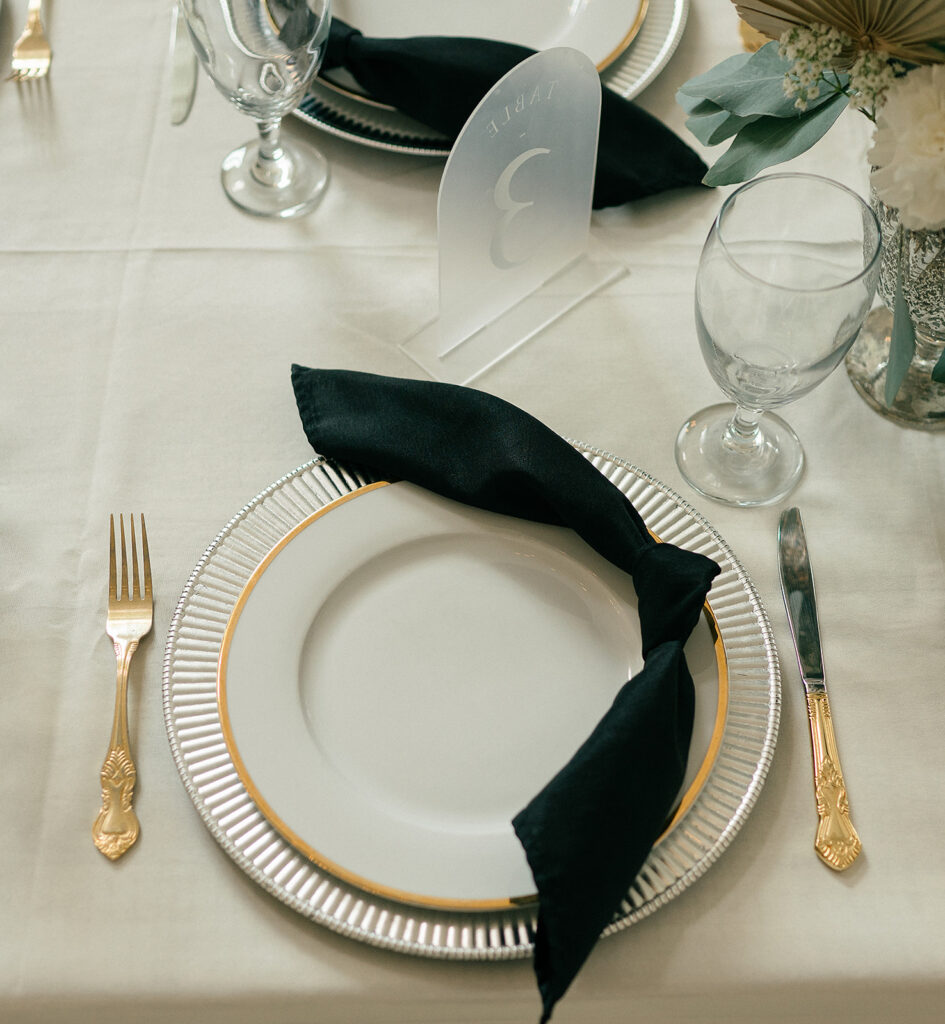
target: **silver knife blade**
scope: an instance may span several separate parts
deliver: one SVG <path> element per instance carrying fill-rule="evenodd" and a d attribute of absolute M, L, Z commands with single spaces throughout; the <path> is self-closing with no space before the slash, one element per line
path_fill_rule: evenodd
<path fill-rule="evenodd" d="M 832 713 L 827 692 L 813 580 L 804 529 L 799 510 L 795 507 L 785 510 L 780 517 L 778 536 L 781 585 L 801 676 L 804 683 L 811 740 L 815 796 L 818 821 L 814 847 L 822 861 L 835 870 L 843 871 L 855 861 L 862 849 L 862 843 L 851 821 L 846 786 L 841 768 Z"/>
<path fill-rule="evenodd" d="M 801 676 L 806 689 L 824 689 L 826 683 L 813 578 L 808 552 L 805 532 L 798 507 L 786 509 L 782 514 L 779 526 L 779 563 L 782 592 L 788 616 Z"/>
<path fill-rule="evenodd" d="M 192 108 L 197 83 L 198 71 L 197 57 L 190 39 L 185 20 L 177 4 L 173 4 L 170 43 L 170 118 L 172 125 L 179 125 L 186 121 Z"/>

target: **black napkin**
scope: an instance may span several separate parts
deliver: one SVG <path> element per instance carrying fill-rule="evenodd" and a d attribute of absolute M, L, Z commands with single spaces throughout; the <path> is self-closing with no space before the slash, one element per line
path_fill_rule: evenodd
<path fill-rule="evenodd" d="M 315 370 L 292 365 L 292 383 L 304 430 L 314 449 L 322 455 L 372 467 L 388 480 L 405 479 L 460 502 L 505 514 L 573 528 L 595 550 L 632 575 L 638 596 L 645 668 L 622 687 L 607 713 L 576 754 L 512 821 L 533 873 L 539 897 L 535 968 L 546 1021 L 585 960 L 605 925 L 610 923 L 667 820 L 683 780 L 692 728 L 694 693 L 682 646 L 697 622 L 709 585 L 720 568 L 707 557 L 654 541 L 630 501 L 565 440 L 525 412 L 491 395 L 464 387 L 339 370 Z"/>
<path fill-rule="evenodd" d="M 368 38 L 339 19 L 333 19 L 322 70 L 344 67 L 370 95 L 454 140 L 477 105 L 502 76 L 535 51 L 517 44 L 473 38 L 453 37 Z M 666 190 L 701 185 L 707 167 L 695 152 L 653 116 L 608 88 L 603 88 L 594 208 L 618 205 Z"/>

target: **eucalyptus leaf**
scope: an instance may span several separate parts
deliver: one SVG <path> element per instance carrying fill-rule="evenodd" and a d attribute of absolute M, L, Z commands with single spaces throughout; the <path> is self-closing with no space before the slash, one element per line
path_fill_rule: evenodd
<path fill-rule="evenodd" d="M 740 117 L 725 110 L 712 101 L 688 95 L 680 91 L 676 95 L 676 99 L 689 116 L 685 125 L 697 139 L 705 145 L 716 145 L 731 137 L 756 117 Z"/>
<path fill-rule="evenodd" d="M 884 397 L 887 407 L 892 405 L 909 368 L 915 352 L 915 333 L 910 314 L 903 292 L 901 259 L 897 275 L 893 314 L 893 323 L 891 332 L 889 358 L 886 370 Z"/>
<path fill-rule="evenodd" d="M 678 91 L 676 95 L 676 100 L 686 113 L 691 116 L 710 116 L 718 113 L 723 109 L 711 101 L 703 99 L 699 97 L 691 96 Z"/>
<path fill-rule="evenodd" d="M 825 104 L 792 118 L 761 117 L 748 124 L 737 133 L 731 145 L 703 178 L 703 183 L 709 186 L 725 185 L 746 181 L 765 168 L 794 158 L 814 145 L 828 130 L 847 106 L 847 97 L 838 94 Z"/>
<path fill-rule="evenodd" d="M 945 352 L 944 350 L 932 371 L 931 378 L 934 382 L 945 384 Z"/>
<path fill-rule="evenodd" d="M 707 91 L 715 82 L 727 80 L 743 67 L 751 59 L 752 54 L 745 52 L 739 52 L 727 58 L 704 73 L 689 80 L 680 87 L 679 91 L 689 96 L 706 99 Z"/>
<path fill-rule="evenodd" d="M 686 126 L 693 135 L 702 143 L 709 146 L 718 144 L 733 136 L 748 124 L 756 120 L 756 117 L 741 117 L 717 107 L 715 113 L 706 113 L 698 115 L 690 115 L 686 122 Z"/>
<path fill-rule="evenodd" d="M 683 85 L 680 91 L 688 95 L 697 95 L 738 116 L 753 116 L 794 117 L 797 113 L 794 98 L 784 94 L 784 79 L 793 64 L 780 56 L 777 41 L 771 41 L 751 55 L 746 60 L 730 66 L 730 59 L 715 67 L 712 71 Z M 821 95 L 808 101 L 809 110 L 831 101 L 835 94 L 831 86 L 821 83 Z M 845 86 L 848 77 L 840 74 L 838 81 Z M 720 71 L 729 65 L 725 72 Z"/>
<path fill-rule="evenodd" d="M 697 139 L 705 145 L 715 145 L 732 136 L 753 118 L 741 118 L 726 111 L 711 101 L 694 97 L 678 92 L 677 100 L 689 116 L 686 122 L 687 127 Z"/>

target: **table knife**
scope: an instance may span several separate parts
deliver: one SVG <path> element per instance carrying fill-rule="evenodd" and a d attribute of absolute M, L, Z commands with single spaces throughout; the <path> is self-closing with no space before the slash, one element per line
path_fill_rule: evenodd
<path fill-rule="evenodd" d="M 815 851 L 827 865 L 838 871 L 848 868 L 861 852 L 861 842 L 851 820 L 845 782 L 841 768 L 826 683 L 813 579 L 804 529 L 799 510 L 795 507 L 785 510 L 781 515 L 778 534 L 781 587 L 801 676 L 805 690 L 812 745 L 814 782 L 818 819 L 815 843 Z"/>
<path fill-rule="evenodd" d="M 170 42 L 170 118 L 172 125 L 180 125 L 187 119 L 193 104 L 198 74 L 198 60 L 188 33 L 185 20 L 177 4 L 173 4 Z"/>

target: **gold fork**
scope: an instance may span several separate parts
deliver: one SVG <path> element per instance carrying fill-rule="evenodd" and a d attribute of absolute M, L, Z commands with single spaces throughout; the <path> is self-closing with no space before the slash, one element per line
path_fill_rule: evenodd
<path fill-rule="evenodd" d="M 12 55 L 11 72 L 7 79 L 18 80 L 42 78 L 48 73 L 52 56 L 50 45 L 45 35 L 42 23 L 42 0 L 29 0 L 27 20 L 24 31 L 15 44 Z"/>
<path fill-rule="evenodd" d="M 147 536 L 144 515 L 140 520 L 144 588 L 142 593 L 133 515 L 130 515 L 132 585 L 129 591 L 124 521 L 120 515 L 121 567 L 120 590 L 117 577 L 114 517 L 110 515 L 109 592 L 106 632 L 112 640 L 117 660 L 117 688 L 111 737 L 108 752 L 101 770 L 102 807 L 92 829 L 94 844 L 109 859 L 115 860 L 124 854 L 138 838 L 139 824 L 132 805 L 137 772 L 130 751 L 127 721 L 127 687 L 130 662 L 141 638 L 151 631 L 153 616 L 152 584 Z"/>

